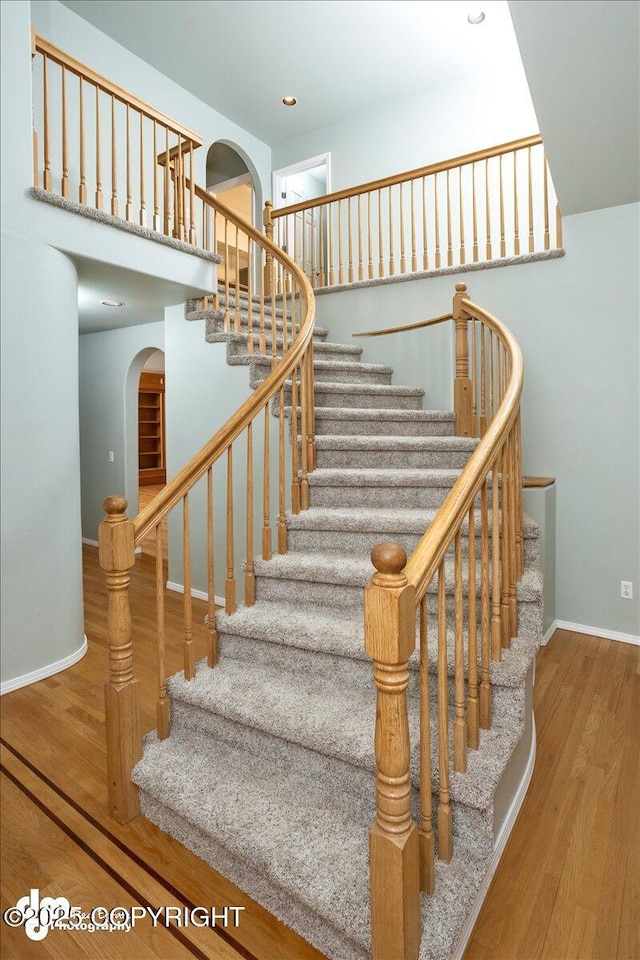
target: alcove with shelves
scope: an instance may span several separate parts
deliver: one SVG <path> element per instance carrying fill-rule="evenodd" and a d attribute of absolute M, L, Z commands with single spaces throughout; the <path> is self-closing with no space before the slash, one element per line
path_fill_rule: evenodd
<path fill-rule="evenodd" d="M 139 485 L 166 484 L 165 441 L 165 373 L 160 373 L 143 371 L 140 377 L 138 399 L 138 437 Z"/>

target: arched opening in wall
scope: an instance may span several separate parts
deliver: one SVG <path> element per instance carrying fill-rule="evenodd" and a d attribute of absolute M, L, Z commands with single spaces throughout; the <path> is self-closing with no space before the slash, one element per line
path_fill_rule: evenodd
<path fill-rule="evenodd" d="M 165 353 L 160 350 L 154 350 L 144 361 L 138 380 L 138 498 L 139 510 L 143 509 L 163 487 L 166 483 L 166 440 L 165 417 Z M 141 552 L 155 556 L 157 547 L 155 534 L 151 534 L 141 542 Z M 163 557 L 167 559 L 167 533 L 165 520 L 162 525 L 161 535 Z"/>
<path fill-rule="evenodd" d="M 245 221 L 253 225 L 260 222 L 262 206 L 262 194 L 257 173 L 250 159 L 238 146 L 227 141 L 217 141 L 209 148 L 206 166 L 206 186 L 208 191 Z M 228 279 L 228 283 L 247 289 L 249 261 L 247 238 L 241 233 L 236 237 L 235 231 L 227 229 L 225 236 L 224 218 L 217 216 L 215 225 L 216 251 L 224 260 L 217 273 L 220 280 Z"/>

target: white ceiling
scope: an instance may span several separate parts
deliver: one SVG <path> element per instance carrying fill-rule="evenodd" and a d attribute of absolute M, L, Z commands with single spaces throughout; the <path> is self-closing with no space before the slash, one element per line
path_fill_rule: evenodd
<path fill-rule="evenodd" d="M 519 57 L 506 0 L 486 0 L 480 6 L 486 13 L 485 23 L 471 27 L 466 16 L 477 4 L 472 0 L 280 0 L 165 0 L 151 4 L 145 0 L 63 0 L 66 6 L 230 119 L 271 146 L 329 124 L 393 96 L 414 95 L 484 69 L 499 56 L 505 69 Z M 285 107 L 280 100 L 287 94 L 298 97 L 297 107 Z"/>

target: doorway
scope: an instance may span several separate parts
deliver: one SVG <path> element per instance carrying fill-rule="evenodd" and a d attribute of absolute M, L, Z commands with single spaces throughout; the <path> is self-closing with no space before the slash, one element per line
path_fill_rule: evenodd
<path fill-rule="evenodd" d="M 225 141 L 218 141 L 211 146 L 207 154 L 206 173 L 206 186 L 208 191 L 242 219 L 252 225 L 260 221 L 260 206 L 262 198 L 259 194 L 259 182 L 250 162 L 237 147 Z M 224 260 L 218 270 L 218 279 L 246 290 L 248 284 L 249 256 L 247 235 L 237 231 L 218 213 L 214 222 L 215 250 Z"/>
<path fill-rule="evenodd" d="M 324 196 L 330 191 L 330 153 L 308 159 L 273 172 L 273 188 L 274 208 L 281 208 L 295 205 Z M 284 239 L 283 248 L 303 269 L 314 285 L 320 273 L 312 261 L 312 252 L 320 249 L 321 238 L 327 236 L 326 225 L 326 208 L 316 207 L 297 212 L 293 215 L 285 217 L 281 235 Z M 317 259 L 326 261 L 326 249 L 323 256 Z"/>
<path fill-rule="evenodd" d="M 155 350 L 148 356 L 141 370 L 138 385 L 138 509 L 142 510 L 166 484 L 166 439 L 165 416 L 165 353 L 160 350 Z M 153 531 L 140 544 L 142 553 L 155 556 L 157 551 L 156 535 Z M 161 525 L 162 558 L 167 559 L 167 524 L 165 519 Z"/>

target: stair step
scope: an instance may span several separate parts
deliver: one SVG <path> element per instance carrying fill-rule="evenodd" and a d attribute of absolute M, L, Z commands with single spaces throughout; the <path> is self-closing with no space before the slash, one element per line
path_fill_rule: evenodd
<path fill-rule="evenodd" d="M 316 436 L 317 463 L 320 468 L 463 468 L 479 443 L 478 439 L 452 436 L 442 437 L 398 437 L 387 435 L 365 436 L 357 435 L 321 435 Z"/>
<path fill-rule="evenodd" d="M 436 507 L 443 502 L 462 472 L 460 468 L 442 469 L 318 469 L 309 475 L 310 500 L 313 507 L 350 507 L 354 506 L 371 507 L 375 506 L 386 507 L 396 506 L 405 507 Z"/>
<path fill-rule="evenodd" d="M 232 314 L 231 321 L 232 331 L 224 331 L 224 310 L 203 309 L 193 309 L 186 312 L 185 317 L 189 321 L 205 320 L 205 342 L 218 342 L 226 337 L 227 332 L 235 332 L 235 318 Z M 324 340 L 328 335 L 328 329 L 315 324 L 313 336 L 314 340 Z M 255 338 L 259 337 L 260 323 L 260 313 L 253 312 L 253 329 Z M 248 324 L 248 313 L 245 309 L 240 311 L 241 327 L 239 333 L 246 331 Z M 281 316 L 276 316 L 276 331 L 282 334 L 283 330 L 283 321 Z M 272 330 L 271 316 L 265 326 L 268 330 Z M 289 341 L 291 329 L 289 320 L 287 326 Z"/>
<path fill-rule="evenodd" d="M 254 334 L 254 351 L 251 355 L 247 353 L 248 337 L 248 332 L 222 334 L 219 338 L 227 341 L 227 360 L 231 365 L 238 364 L 250 364 L 259 349 L 259 334 Z M 349 361 L 358 361 L 362 353 L 362 348 L 350 345 L 320 340 L 314 343 L 314 356 L 323 359 L 331 359 Z M 277 336 L 276 341 L 276 356 L 281 357 L 283 352 L 284 342 L 282 336 Z M 265 336 L 266 354 L 271 357 L 272 338 L 270 331 Z"/>
<path fill-rule="evenodd" d="M 316 435 L 357 435 L 432 436 L 452 435 L 455 427 L 455 416 L 454 412 L 416 409 L 385 408 L 376 410 L 341 406 L 330 407 L 325 405 L 316 407 Z"/>
<path fill-rule="evenodd" d="M 390 385 L 393 371 L 391 367 L 380 364 L 371 364 L 358 361 L 342 361 L 330 359 L 314 359 L 314 378 L 316 394 L 321 385 L 325 383 L 338 384 L 344 387 L 354 385 L 358 387 L 362 385 Z M 267 356 L 254 356 L 251 368 L 251 386 L 258 387 L 271 371 L 271 358 Z"/>
<path fill-rule="evenodd" d="M 378 409 L 388 407 L 392 401 L 394 408 L 417 410 L 421 408 L 424 391 L 418 388 L 381 384 L 362 384 L 342 383 L 333 381 L 315 384 L 315 397 L 316 409 L 330 407 L 344 407 L 345 400 L 350 399 L 354 407 L 362 409 Z"/>

